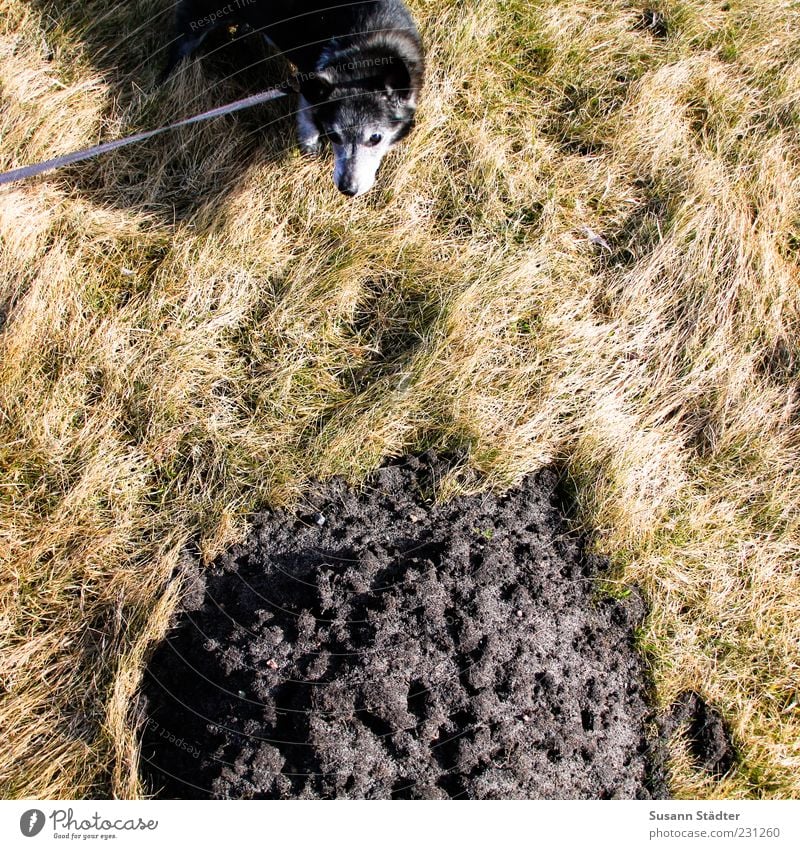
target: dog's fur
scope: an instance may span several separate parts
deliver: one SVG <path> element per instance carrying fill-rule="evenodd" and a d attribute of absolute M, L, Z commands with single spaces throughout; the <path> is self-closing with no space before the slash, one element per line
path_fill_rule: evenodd
<path fill-rule="evenodd" d="M 373 0 L 337 5 L 337 0 L 181 0 L 177 8 L 177 33 L 164 76 L 168 76 L 183 58 L 190 55 L 214 28 L 243 23 L 258 32 L 296 67 L 299 96 L 297 119 L 300 148 L 307 153 L 320 153 L 324 138 L 331 143 L 335 158 L 334 183 L 347 196 L 361 195 L 373 186 L 377 171 L 386 152 L 412 129 L 424 68 L 423 52 L 417 27 L 402 0 Z"/>

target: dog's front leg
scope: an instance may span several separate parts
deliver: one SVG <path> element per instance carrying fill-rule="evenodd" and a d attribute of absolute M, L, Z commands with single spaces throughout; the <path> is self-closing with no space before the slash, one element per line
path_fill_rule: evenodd
<path fill-rule="evenodd" d="M 297 111 L 297 127 L 298 141 L 301 152 L 307 155 L 317 155 L 321 154 L 322 144 L 319 131 L 312 117 L 311 113 L 312 107 L 301 93 L 298 98 Z"/>

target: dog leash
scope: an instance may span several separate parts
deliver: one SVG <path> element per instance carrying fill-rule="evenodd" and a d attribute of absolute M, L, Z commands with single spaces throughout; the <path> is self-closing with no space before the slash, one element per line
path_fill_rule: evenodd
<path fill-rule="evenodd" d="M 259 104 L 286 96 L 293 90 L 292 81 L 282 85 L 207 111 L 168 125 L 70 153 L 41 162 L 0 173 L 0 185 L 7 184 L 29 178 L 51 170 L 88 159 L 153 137 L 175 129 L 236 112 Z"/>

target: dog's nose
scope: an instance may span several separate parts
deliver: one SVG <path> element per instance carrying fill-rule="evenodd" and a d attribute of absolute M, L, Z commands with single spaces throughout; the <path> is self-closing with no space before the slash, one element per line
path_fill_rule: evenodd
<path fill-rule="evenodd" d="M 340 185 L 338 187 L 340 191 L 347 196 L 352 197 L 358 195 L 358 190 L 354 185 L 350 184 L 346 184 Z"/>

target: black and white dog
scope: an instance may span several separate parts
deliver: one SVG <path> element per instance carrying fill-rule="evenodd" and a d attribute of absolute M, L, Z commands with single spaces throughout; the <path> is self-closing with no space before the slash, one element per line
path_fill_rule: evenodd
<path fill-rule="evenodd" d="M 402 0 L 367 0 L 363 2 L 343 2 L 339 0 L 180 0 L 177 9 L 177 35 L 171 46 L 165 77 L 217 27 L 243 23 L 256 31 L 285 55 L 298 71 L 296 78 L 300 90 L 297 118 L 299 145 L 305 153 L 320 153 L 324 139 L 331 143 L 335 158 L 334 181 L 339 190 L 349 196 L 361 195 L 373 186 L 379 166 L 388 150 L 411 131 L 424 72 L 423 52 L 417 27 Z"/>

